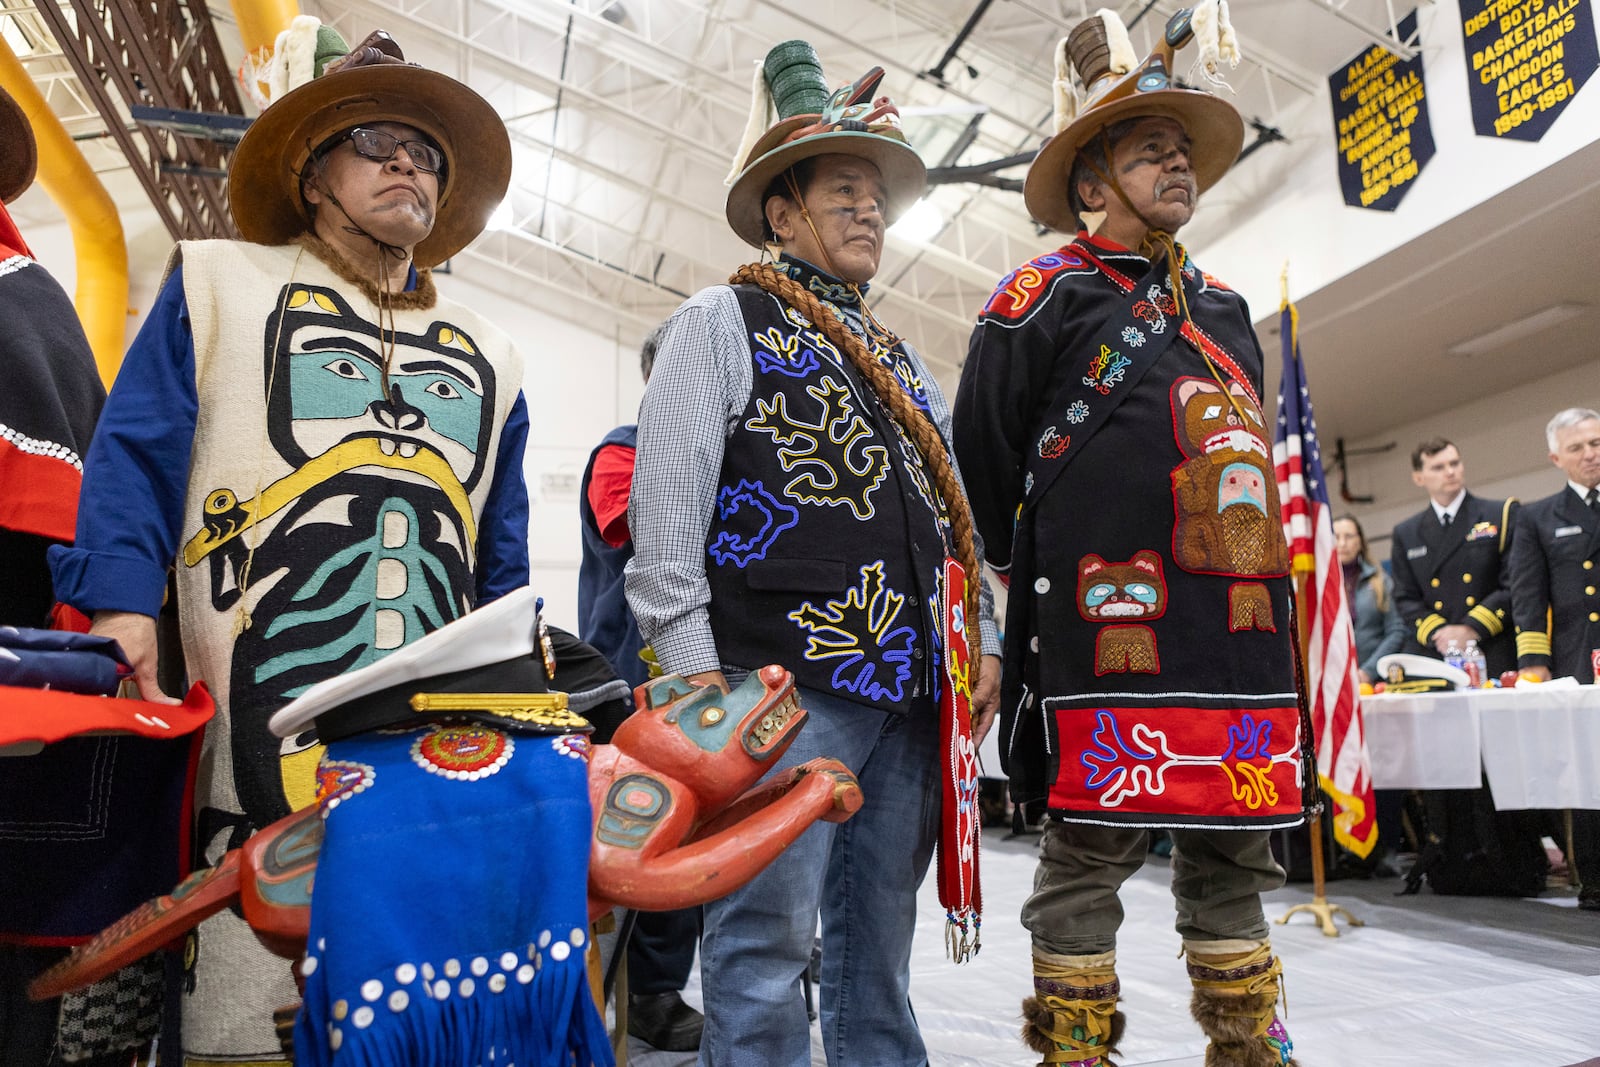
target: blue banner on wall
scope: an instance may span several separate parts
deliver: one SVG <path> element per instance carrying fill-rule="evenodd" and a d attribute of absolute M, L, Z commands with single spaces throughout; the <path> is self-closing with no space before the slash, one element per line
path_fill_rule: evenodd
<path fill-rule="evenodd" d="M 1531 141 L 1540 140 L 1600 64 L 1592 0 L 1460 0 L 1470 99 L 1475 129 L 1480 136 Z"/>
<path fill-rule="evenodd" d="M 1381 46 L 1374 46 L 1361 53 L 1328 77 L 1338 152 L 1338 172 L 1344 199 L 1349 206 L 1393 211 L 1436 151 L 1428 111 L 1421 51 L 1408 62 Z M 1415 10 L 1397 24 L 1401 41 L 1419 48 Z"/>

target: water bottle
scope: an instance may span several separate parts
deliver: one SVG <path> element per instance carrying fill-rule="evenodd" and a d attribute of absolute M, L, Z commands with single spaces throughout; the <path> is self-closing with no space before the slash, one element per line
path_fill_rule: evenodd
<path fill-rule="evenodd" d="M 1448 642 L 1443 655 L 1443 662 L 1447 665 L 1466 673 L 1467 671 L 1464 652 L 1459 642 L 1453 639 Z"/>
<path fill-rule="evenodd" d="M 1463 658 L 1462 669 L 1466 671 L 1471 687 L 1478 688 L 1483 685 L 1487 671 L 1486 658 L 1477 643 L 1475 639 L 1468 639 L 1462 654 Z"/>

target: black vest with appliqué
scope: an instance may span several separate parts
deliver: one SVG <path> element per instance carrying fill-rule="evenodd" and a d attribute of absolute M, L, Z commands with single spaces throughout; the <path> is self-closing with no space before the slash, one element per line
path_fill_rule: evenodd
<path fill-rule="evenodd" d="M 905 712 L 915 696 L 937 694 L 939 572 L 950 542 L 947 509 L 921 456 L 843 353 L 801 313 L 756 286 L 734 286 L 753 359 L 751 399 L 726 442 L 714 515 L 708 531 L 706 570 L 711 592 L 709 616 L 721 660 L 748 669 L 775 662 L 793 670 L 798 684 L 882 710 Z M 926 387 L 901 345 L 868 345 L 917 404 L 927 411 Z M 778 266 L 809 287 L 832 309 L 856 300 L 850 289 L 805 266 L 785 259 Z"/>

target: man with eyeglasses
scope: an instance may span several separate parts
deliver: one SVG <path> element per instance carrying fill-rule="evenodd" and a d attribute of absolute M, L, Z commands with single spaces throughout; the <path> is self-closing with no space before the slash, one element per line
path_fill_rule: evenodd
<path fill-rule="evenodd" d="M 145 700 L 165 703 L 183 677 L 208 684 L 219 715 L 208 731 L 196 788 L 196 856 L 208 863 L 261 827 L 317 799 L 320 744 L 313 733 L 282 743 L 267 730 L 268 715 L 317 681 L 364 666 L 528 581 L 527 504 L 521 464 L 528 426 L 519 354 L 499 328 L 437 293 L 429 271 L 475 238 L 509 183 L 510 139 L 491 105 L 458 81 L 407 63 L 395 43 L 380 31 L 351 51 L 331 28 L 301 17 L 280 37 L 269 79 L 281 87 L 237 147 L 229 175 L 229 204 L 244 241 L 182 242 L 117 379 L 86 461 L 76 545 L 52 554 L 57 596 L 92 616 L 95 630 L 122 642 Z M 289 971 L 228 911 L 205 922 L 187 947 L 182 1063 L 284 1062 L 272 1012 L 298 999 Z M 157 617 L 165 606 L 176 611 L 184 661 L 163 648 L 163 684 L 157 680 Z"/>

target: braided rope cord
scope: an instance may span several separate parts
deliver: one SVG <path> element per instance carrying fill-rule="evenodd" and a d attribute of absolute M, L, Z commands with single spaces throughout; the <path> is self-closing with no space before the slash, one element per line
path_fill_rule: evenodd
<path fill-rule="evenodd" d="M 811 291 L 768 264 L 745 264 L 730 277 L 730 284 L 752 284 L 784 301 L 807 318 L 846 355 L 882 405 L 918 449 L 948 509 L 957 560 L 964 566 L 968 577 L 965 611 L 969 634 L 977 632 L 980 607 L 981 573 L 976 551 L 971 510 L 937 429 L 901 386 L 891 371 L 872 356 L 863 341 Z M 981 673 L 981 643 L 971 642 L 969 691 L 976 691 Z"/>

